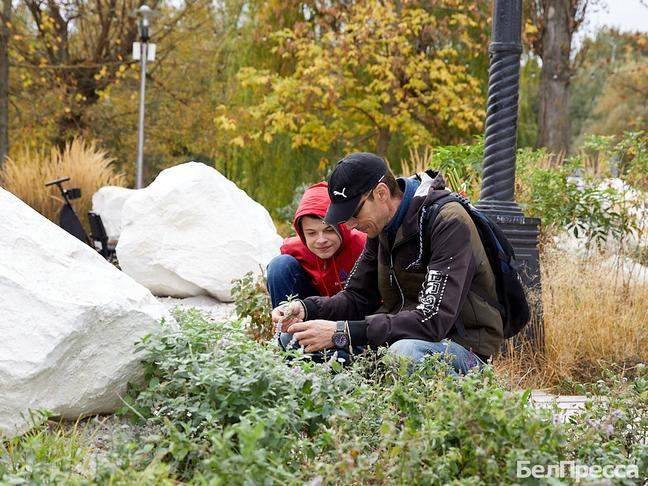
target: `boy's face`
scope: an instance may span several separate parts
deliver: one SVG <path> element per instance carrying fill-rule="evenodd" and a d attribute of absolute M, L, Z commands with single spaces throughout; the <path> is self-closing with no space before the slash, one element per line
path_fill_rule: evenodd
<path fill-rule="evenodd" d="M 333 256 L 337 252 L 341 245 L 341 240 L 337 233 L 333 227 L 324 223 L 320 218 L 308 216 L 304 216 L 301 220 L 301 225 L 307 247 L 317 256 L 323 259 L 327 259 Z"/>

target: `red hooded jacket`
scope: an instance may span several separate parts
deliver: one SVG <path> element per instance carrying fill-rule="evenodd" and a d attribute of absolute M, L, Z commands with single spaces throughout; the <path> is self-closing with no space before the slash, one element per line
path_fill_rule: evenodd
<path fill-rule="evenodd" d="M 342 241 L 341 246 L 333 257 L 326 259 L 322 259 L 317 256 L 307 247 L 301 226 L 300 220 L 303 216 L 310 215 L 322 218 L 324 217 L 330 203 L 327 182 L 320 182 L 309 187 L 305 192 L 300 202 L 293 221 L 293 225 L 298 236 L 286 238 L 281 248 L 281 253 L 290 255 L 297 259 L 301 266 L 311 278 L 313 284 L 322 296 L 332 296 L 343 289 L 348 275 L 363 249 L 366 241 L 366 235 L 356 230 L 350 230 L 343 224 L 339 225 L 337 229 Z"/>

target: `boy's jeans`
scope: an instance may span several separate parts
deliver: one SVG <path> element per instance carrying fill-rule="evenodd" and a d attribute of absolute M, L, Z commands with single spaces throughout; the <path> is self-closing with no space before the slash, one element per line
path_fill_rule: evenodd
<path fill-rule="evenodd" d="M 272 308 L 276 308 L 281 302 L 286 300 L 288 295 L 296 295 L 301 299 L 318 294 L 309 277 L 295 258 L 289 255 L 278 255 L 271 260 L 266 270 L 267 276 L 267 287 L 271 298 Z"/>

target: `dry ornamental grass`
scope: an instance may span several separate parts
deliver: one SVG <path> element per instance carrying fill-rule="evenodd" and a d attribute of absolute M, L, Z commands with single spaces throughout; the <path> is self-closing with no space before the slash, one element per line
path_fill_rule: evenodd
<path fill-rule="evenodd" d="M 81 189 L 82 197 L 72 202 L 82 222 L 87 226 L 86 214 L 92 207 L 92 195 L 102 186 L 124 186 L 126 182 L 125 175 L 113 171 L 112 167 L 113 159 L 104 151 L 98 148 L 94 142 L 87 142 L 80 138 L 75 138 L 61 150 L 53 148 L 48 151 L 44 149 L 37 151 L 26 148 L 19 152 L 15 158 L 8 158 L 0 174 L 0 185 L 52 221 L 58 223 L 58 216 L 63 200 L 56 186 L 44 187 L 45 182 L 65 176 L 70 177 L 70 181 L 63 186 L 69 188 L 77 187 Z"/>
<path fill-rule="evenodd" d="M 555 249 L 545 249 L 542 254 L 542 285 L 545 338 L 545 352 L 541 354 L 534 353 L 527 349 L 518 349 L 496 359 L 495 364 L 498 371 L 514 388 L 527 387 L 539 388 L 554 387 L 576 382 L 586 382 L 598 379 L 606 368 L 618 371 L 630 370 L 639 363 L 648 361 L 648 284 L 626 269 L 625 273 L 610 254 L 593 255 L 583 260 Z"/>

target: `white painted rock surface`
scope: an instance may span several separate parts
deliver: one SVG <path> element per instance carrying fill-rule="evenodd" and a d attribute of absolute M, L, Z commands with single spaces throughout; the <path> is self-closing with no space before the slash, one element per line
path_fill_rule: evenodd
<path fill-rule="evenodd" d="M 234 304 L 221 302 L 207 295 L 199 295 L 201 296 L 190 297 L 181 299 L 170 297 L 158 297 L 158 301 L 170 311 L 172 311 L 178 308 L 182 310 L 196 309 L 206 314 L 215 321 L 223 321 L 232 317 L 234 313 Z"/>
<path fill-rule="evenodd" d="M 137 190 L 114 186 L 104 186 L 97 191 L 92 197 L 93 211 L 100 215 L 109 239 L 112 240 L 118 240 L 121 232 L 121 223 L 122 211 L 125 201 L 134 194 Z"/>
<path fill-rule="evenodd" d="M 0 188 L 0 363 L 0 435 L 11 435 L 27 430 L 28 424 L 20 414 L 28 415 L 28 410 L 47 409 L 68 419 L 88 414 L 110 412 L 121 404 L 118 394 L 123 394 L 128 381 L 136 380 L 140 373 L 139 356 L 134 353 L 134 344 L 140 337 L 159 328 L 158 322 L 163 316 L 173 323 L 165 309 L 148 290 L 104 260 L 99 254 L 39 214 L 10 193 Z"/>
<path fill-rule="evenodd" d="M 250 271 L 257 272 L 278 254 L 282 239 L 277 233 L 268 211 L 213 168 L 201 163 L 189 162 L 162 171 L 150 186 L 139 191 L 126 201 L 122 214 L 122 231 L 117 248 L 117 254 L 122 270 L 159 296 L 186 297 L 208 294 L 222 301 L 231 301 L 231 282 Z"/>

